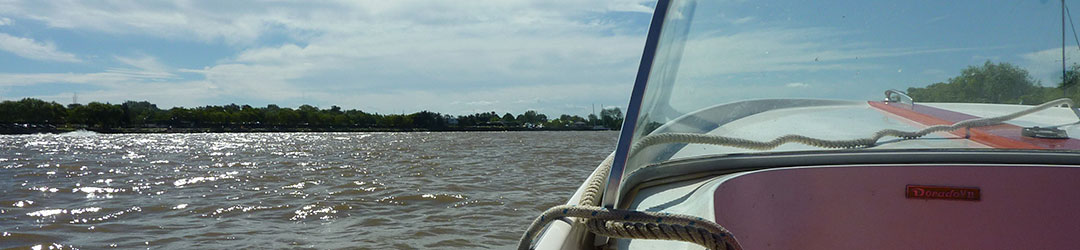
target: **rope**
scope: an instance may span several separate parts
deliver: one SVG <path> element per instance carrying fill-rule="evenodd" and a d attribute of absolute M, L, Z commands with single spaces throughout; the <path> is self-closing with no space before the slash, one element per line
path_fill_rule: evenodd
<path fill-rule="evenodd" d="M 530 249 L 532 241 L 546 225 L 553 221 L 568 217 L 583 218 L 586 229 L 597 235 L 615 238 L 648 239 L 657 240 L 676 240 L 695 243 L 710 249 L 723 250 L 741 250 L 739 244 L 731 233 L 715 222 L 692 216 L 666 213 L 623 210 L 599 207 L 599 195 L 605 179 L 610 170 L 614 155 L 612 154 L 603 161 L 598 168 L 590 177 L 578 205 L 563 205 L 550 208 L 539 217 L 535 219 L 519 241 L 519 250 L 526 250 Z"/>
<path fill-rule="evenodd" d="M 935 125 L 918 131 L 910 132 L 891 129 L 885 129 L 874 133 L 871 137 L 847 140 L 830 140 L 814 138 L 800 135 L 785 135 L 769 141 L 759 141 L 715 135 L 684 133 L 667 133 L 645 136 L 631 147 L 631 155 L 646 147 L 659 144 L 676 143 L 705 144 L 727 146 L 757 150 L 769 150 L 788 143 L 798 143 L 821 148 L 854 148 L 874 146 L 880 139 L 887 136 L 898 137 L 904 139 L 915 139 L 931 133 L 951 131 L 960 129 L 998 125 L 1006 121 L 1063 104 L 1068 105 L 1071 109 L 1076 106 L 1070 98 L 1061 98 L 1017 112 L 997 117 L 971 119 L 958 122 L 952 125 Z M 1080 114 L 1074 108 L 1073 112 L 1080 118 Z"/>
<path fill-rule="evenodd" d="M 599 206 L 601 201 L 600 198 L 605 181 L 604 177 L 609 175 L 614 158 L 614 152 L 601 162 L 597 170 L 588 179 L 589 182 L 578 203 L 579 205 L 586 206 Z"/>
<path fill-rule="evenodd" d="M 695 243 L 710 249 L 724 250 L 729 249 L 741 249 L 733 236 L 721 226 L 711 221 L 698 217 L 677 214 L 611 209 L 589 206 L 567 205 L 560 205 L 549 209 L 533 222 L 531 228 L 541 228 L 552 221 L 568 217 L 586 218 L 585 224 L 587 229 L 597 235 L 616 238 L 648 239 L 657 240 L 677 240 Z M 535 234 L 527 234 L 523 236 L 518 249 L 527 250 Z"/>

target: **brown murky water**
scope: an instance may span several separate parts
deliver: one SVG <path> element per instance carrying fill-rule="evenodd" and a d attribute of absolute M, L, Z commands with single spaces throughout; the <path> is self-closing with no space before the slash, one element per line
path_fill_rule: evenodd
<path fill-rule="evenodd" d="M 363 133 L 142 134 L 112 135 L 73 133 L 58 135 L 0 136 L 0 248 L 53 247 L 90 249 L 109 248 L 302 248 L 513 248 L 528 223 L 545 208 L 563 203 L 599 162 L 615 148 L 616 132 Z"/>

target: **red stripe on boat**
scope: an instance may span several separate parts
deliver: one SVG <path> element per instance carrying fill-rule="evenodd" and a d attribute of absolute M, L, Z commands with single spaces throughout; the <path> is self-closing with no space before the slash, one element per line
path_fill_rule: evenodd
<path fill-rule="evenodd" d="M 970 129 L 970 140 L 995 148 L 1034 149 L 1080 149 L 1080 140 L 1074 139 L 1048 139 L 1025 137 L 1021 135 L 1022 127 L 1010 124 L 998 125 L 974 128 Z M 970 119 L 980 118 L 972 115 L 916 104 L 908 106 L 904 104 L 900 106 L 892 103 L 869 101 L 869 105 L 880 110 L 908 119 L 926 126 L 943 125 L 951 125 L 957 122 Z M 948 132 L 964 138 L 968 133 L 963 129 Z"/>

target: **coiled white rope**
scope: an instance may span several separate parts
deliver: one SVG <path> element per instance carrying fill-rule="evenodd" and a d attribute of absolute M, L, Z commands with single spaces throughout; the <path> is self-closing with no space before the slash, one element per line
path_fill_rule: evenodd
<path fill-rule="evenodd" d="M 610 170 L 614 154 L 607 157 L 590 177 L 578 205 L 563 205 L 550 208 L 539 217 L 535 219 L 519 241 L 519 250 L 529 250 L 533 240 L 546 225 L 555 220 L 570 217 L 585 219 L 584 224 L 589 231 L 595 234 L 608 237 L 620 238 L 664 240 L 677 240 L 695 243 L 710 249 L 723 250 L 741 250 L 741 246 L 730 232 L 714 222 L 698 217 L 676 214 L 613 209 L 607 209 L 599 206 L 599 195 L 605 179 Z"/>
<path fill-rule="evenodd" d="M 721 226 L 711 221 L 698 217 L 677 214 L 650 212 L 609 209 L 593 206 L 561 205 L 549 209 L 533 222 L 529 229 L 540 228 L 555 220 L 568 217 L 585 218 L 585 224 L 590 232 L 602 236 L 618 238 L 665 240 L 677 240 L 695 243 L 710 249 L 724 250 L 729 249 L 741 249 L 733 236 Z M 519 249 L 529 249 L 532 239 L 536 235 L 526 233 L 519 244 Z"/>
<path fill-rule="evenodd" d="M 934 125 L 918 131 L 910 132 L 891 129 L 885 129 L 874 133 L 871 137 L 847 140 L 830 140 L 814 138 L 800 135 L 785 135 L 769 141 L 758 141 L 724 136 L 686 133 L 665 133 L 645 136 L 631 147 L 631 155 L 648 146 L 671 143 L 709 144 L 757 150 L 769 150 L 788 143 L 798 143 L 821 148 L 854 148 L 874 146 L 880 139 L 887 136 L 898 137 L 904 139 L 915 139 L 931 133 L 951 131 L 960 129 L 998 125 L 1010 120 L 1063 104 L 1067 104 L 1080 119 L 1080 113 L 1077 113 L 1074 102 L 1068 98 L 1062 98 L 1051 101 L 1020 111 L 997 117 L 971 119 L 958 122 L 952 125 Z"/>

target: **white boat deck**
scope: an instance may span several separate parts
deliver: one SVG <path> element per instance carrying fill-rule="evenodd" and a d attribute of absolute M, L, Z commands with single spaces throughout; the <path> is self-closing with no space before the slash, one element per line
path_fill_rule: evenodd
<path fill-rule="evenodd" d="M 875 132 L 884 129 L 895 129 L 905 131 L 915 131 L 928 127 L 914 121 L 882 111 L 864 103 L 849 105 L 823 106 L 772 110 L 753 115 L 727 123 L 707 133 L 753 140 L 766 141 L 789 134 L 810 135 L 817 138 L 833 140 L 844 140 L 871 137 Z M 880 142 L 889 142 L 878 145 L 873 149 L 919 148 L 987 148 L 988 146 L 946 133 L 935 133 L 917 140 L 897 140 L 893 137 L 883 138 Z M 923 105 L 950 110 L 985 118 L 1004 115 L 1032 107 L 1023 105 L 940 103 L 919 103 Z M 1007 122 L 1022 127 L 1040 126 L 1044 127 L 1078 122 L 1076 115 L 1064 108 L 1052 108 Z M 692 144 L 685 147 L 673 155 L 672 159 L 717 154 L 756 152 L 752 150 L 723 146 Z M 791 142 L 770 151 L 776 152 L 812 150 L 823 150 L 820 148 Z M 1071 135 L 1080 135 L 1080 126 L 1062 127 Z"/>

